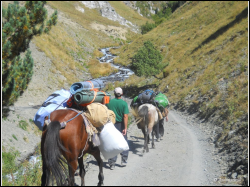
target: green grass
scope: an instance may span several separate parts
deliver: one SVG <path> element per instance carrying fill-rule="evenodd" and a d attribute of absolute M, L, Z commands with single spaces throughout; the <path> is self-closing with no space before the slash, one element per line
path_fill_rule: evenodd
<path fill-rule="evenodd" d="M 166 77 L 161 80 L 159 87 L 162 91 L 168 83 L 169 89 L 168 93 L 169 99 L 173 102 L 178 102 L 181 98 L 183 101 L 188 94 L 194 94 L 190 91 L 195 88 L 199 88 L 201 95 L 210 95 L 211 89 L 215 90 L 219 90 L 217 83 L 220 78 L 228 79 L 232 84 L 230 89 L 235 90 L 225 100 L 233 102 L 235 107 L 234 112 L 239 110 L 244 111 L 244 115 L 248 112 L 247 107 L 248 105 L 245 99 L 247 96 L 247 87 L 248 79 L 245 73 L 248 67 L 247 52 L 248 46 L 247 41 L 248 19 L 244 18 L 236 24 L 228 26 L 244 8 L 248 6 L 247 2 L 239 2 L 235 3 L 229 2 L 189 2 L 184 6 L 176 10 L 170 17 L 170 19 L 164 22 L 152 31 L 144 35 L 139 37 L 130 44 L 124 46 L 117 50 L 119 54 L 119 59 L 116 63 L 127 65 L 131 63 L 131 58 L 139 49 L 145 41 L 150 40 L 161 51 L 164 57 L 163 62 L 169 62 L 169 66 L 163 70 L 169 74 L 164 76 L 161 72 L 157 77 Z M 230 74 L 239 70 L 241 75 L 230 78 Z M 222 30 L 216 35 L 214 35 L 214 39 L 208 40 L 210 36 L 213 36 L 218 30 Z M 192 82 L 188 81 L 188 77 L 194 78 Z M 207 41 L 204 45 L 200 45 L 205 41 Z M 231 87 L 234 85 L 238 85 L 238 87 Z M 134 80 L 134 76 L 129 79 Z M 136 84 L 136 81 L 132 81 Z"/>
<path fill-rule="evenodd" d="M 12 133 L 12 137 L 17 141 L 18 141 L 17 137 L 13 134 Z"/>
<path fill-rule="evenodd" d="M 26 121 L 22 120 L 20 121 L 19 122 L 19 127 L 24 130 L 26 131 L 28 126 L 28 123 Z"/>

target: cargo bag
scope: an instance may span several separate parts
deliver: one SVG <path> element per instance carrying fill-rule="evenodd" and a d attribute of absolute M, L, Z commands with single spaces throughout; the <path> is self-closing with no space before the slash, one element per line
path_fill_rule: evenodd
<path fill-rule="evenodd" d="M 41 131 L 43 128 L 45 117 L 55 110 L 59 109 L 63 109 L 65 108 L 67 104 L 66 103 L 68 99 L 69 99 L 71 95 L 69 91 L 64 89 L 62 89 L 55 92 L 48 97 L 42 105 L 42 107 L 38 110 L 33 119 L 34 123 Z"/>
<path fill-rule="evenodd" d="M 102 80 L 96 79 L 97 80 L 93 80 L 81 82 L 77 82 L 71 85 L 70 90 L 71 94 L 74 95 L 75 93 L 83 90 L 84 91 L 92 90 L 95 89 L 100 90 L 104 88 L 104 84 Z"/>
<path fill-rule="evenodd" d="M 154 99 L 155 103 L 157 104 L 158 108 L 160 108 L 161 111 L 168 106 L 169 102 L 167 97 L 162 93 L 160 91 L 159 95 L 158 93 Z"/>
<path fill-rule="evenodd" d="M 92 103 L 100 103 L 105 104 L 109 103 L 109 102 L 111 98 L 111 94 L 107 92 L 99 91 L 91 90 L 93 91 L 87 91 L 81 90 L 83 91 L 76 92 L 74 95 L 74 100 L 76 104 L 82 106 L 86 106 Z"/>
<path fill-rule="evenodd" d="M 153 90 L 148 89 L 144 91 L 140 94 L 138 96 L 139 101 L 141 104 L 150 103 L 152 102 L 156 94 Z"/>
<path fill-rule="evenodd" d="M 110 110 L 104 105 L 100 103 L 92 103 L 86 106 L 87 110 L 87 112 L 86 110 L 85 115 L 88 119 L 93 125 L 93 126 L 97 127 L 101 127 L 110 121 L 114 124 L 116 120 L 114 119 L 116 118 L 115 113 L 111 110 Z"/>
<path fill-rule="evenodd" d="M 101 152 L 105 159 L 110 159 L 124 151 L 130 150 L 127 142 L 123 136 L 120 131 L 117 130 L 112 122 L 108 122 L 110 123 L 105 124 L 99 136 L 100 141 L 100 145 L 98 146 Z"/>

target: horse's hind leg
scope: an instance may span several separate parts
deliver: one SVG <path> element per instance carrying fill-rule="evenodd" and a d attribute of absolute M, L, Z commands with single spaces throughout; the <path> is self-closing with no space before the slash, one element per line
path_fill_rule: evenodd
<path fill-rule="evenodd" d="M 81 181 L 81 186 L 85 186 L 85 181 L 84 180 L 85 174 L 85 170 L 83 162 L 83 157 L 79 158 L 81 159 L 78 159 L 80 173 Z"/>
<path fill-rule="evenodd" d="M 155 133 L 153 129 L 152 132 L 152 148 L 155 148 L 154 139 L 154 137 Z"/>
<path fill-rule="evenodd" d="M 74 186 L 74 175 L 77 168 L 77 160 L 74 160 L 68 163 L 69 174 L 69 178 L 68 185 L 70 186 Z"/>
<path fill-rule="evenodd" d="M 148 145 L 147 145 L 149 141 L 149 135 L 147 131 L 147 127 L 145 125 L 144 132 L 144 148 L 143 152 L 145 152 L 146 149 L 146 152 L 149 152 Z"/>
<path fill-rule="evenodd" d="M 98 177 L 99 181 L 98 186 L 102 186 L 104 185 L 103 183 L 104 179 L 103 170 L 103 162 L 100 155 L 100 151 L 98 147 L 93 148 L 95 149 L 95 151 L 90 153 L 95 157 L 95 158 L 98 164 L 99 168 L 99 173 Z"/>

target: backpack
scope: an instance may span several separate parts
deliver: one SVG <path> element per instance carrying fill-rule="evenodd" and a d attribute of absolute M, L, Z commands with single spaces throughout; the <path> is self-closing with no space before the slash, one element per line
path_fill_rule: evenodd
<path fill-rule="evenodd" d="M 152 90 L 148 89 L 146 90 L 140 94 L 139 93 L 138 97 L 140 104 L 148 103 L 152 103 L 152 100 L 153 102 L 155 95 L 156 97 L 156 93 Z"/>

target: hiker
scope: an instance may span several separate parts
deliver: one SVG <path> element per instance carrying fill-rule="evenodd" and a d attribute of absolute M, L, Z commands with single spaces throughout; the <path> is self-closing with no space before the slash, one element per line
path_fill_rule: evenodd
<path fill-rule="evenodd" d="M 114 125 L 115 125 L 116 129 L 121 132 L 127 142 L 127 133 L 128 115 L 129 111 L 127 103 L 123 100 L 122 101 L 121 96 L 123 95 L 123 91 L 120 87 L 116 87 L 114 91 L 115 98 L 111 100 L 110 101 L 106 106 L 115 113 L 116 117 L 116 121 Z M 126 166 L 127 162 L 128 156 L 129 151 L 128 150 L 121 153 L 120 152 L 121 158 L 121 166 Z M 110 169 L 112 170 L 115 168 L 115 164 L 117 159 L 117 156 L 114 157 L 108 160 L 108 164 L 110 165 Z"/>

